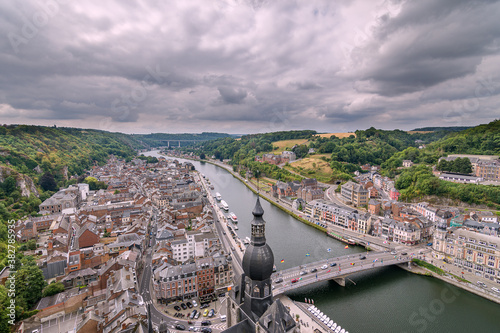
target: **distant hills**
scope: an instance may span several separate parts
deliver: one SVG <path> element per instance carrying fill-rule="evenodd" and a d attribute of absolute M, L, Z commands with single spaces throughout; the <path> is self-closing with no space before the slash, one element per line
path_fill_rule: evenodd
<path fill-rule="evenodd" d="M 141 134 L 137 134 L 131 135 L 132 138 L 150 147 L 155 147 L 166 146 L 169 141 L 173 141 L 169 145 L 175 145 L 179 143 L 174 141 L 181 141 L 181 147 L 193 145 L 196 142 L 214 140 L 227 137 L 236 138 L 240 135 L 233 135 L 225 133 L 204 132 L 200 134 L 194 133 L 182 133 L 178 134 L 174 133 L 163 133 Z"/>
<path fill-rule="evenodd" d="M 421 131 L 422 132 L 435 132 L 439 131 L 456 132 L 462 131 L 473 127 L 471 126 L 458 126 L 454 127 L 427 127 L 417 128 L 410 131 L 411 132 Z"/>

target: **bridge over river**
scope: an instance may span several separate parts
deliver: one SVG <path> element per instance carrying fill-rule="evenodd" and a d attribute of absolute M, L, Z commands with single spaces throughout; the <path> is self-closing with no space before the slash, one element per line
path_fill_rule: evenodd
<path fill-rule="evenodd" d="M 365 254 L 354 254 L 326 259 L 300 266 L 291 268 L 274 273 L 272 277 L 273 283 L 273 295 L 277 295 L 294 289 L 327 280 L 333 280 L 345 287 L 345 280 L 347 276 L 360 272 L 386 266 L 403 264 L 410 262 L 412 256 L 404 252 L 382 252 L 369 252 Z"/>

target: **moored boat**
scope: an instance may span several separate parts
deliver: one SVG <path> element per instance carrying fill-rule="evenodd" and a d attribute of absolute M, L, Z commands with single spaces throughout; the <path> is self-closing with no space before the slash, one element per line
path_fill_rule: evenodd
<path fill-rule="evenodd" d="M 221 205 L 222 206 L 220 207 L 226 211 L 228 211 L 229 207 L 227 203 L 223 200 L 220 201 Z"/>
<path fill-rule="evenodd" d="M 217 201 L 221 201 L 221 194 L 218 192 L 216 192 L 215 197 Z"/>
<path fill-rule="evenodd" d="M 237 216 L 232 212 L 230 212 L 229 215 L 230 219 L 234 222 L 232 223 L 237 223 L 238 221 Z"/>

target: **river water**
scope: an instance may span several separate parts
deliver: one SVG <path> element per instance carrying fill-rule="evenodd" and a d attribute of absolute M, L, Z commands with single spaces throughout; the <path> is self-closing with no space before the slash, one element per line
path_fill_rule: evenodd
<path fill-rule="evenodd" d="M 487 300 L 434 278 L 416 275 L 405 271 L 397 267 L 386 267 L 350 276 L 351 281 L 346 281 L 346 287 L 342 287 L 332 281 L 318 283 L 287 294 L 292 299 L 303 302 L 306 297 L 314 300 L 314 304 L 332 319 L 350 332 L 500 332 L 500 305 Z M 345 244 L 328 237 L 322 232 L 302 223 L 270 204 L 265 200 L 261 200 L 266 222 L 266 238 L 273 251 L 276 265 L 278 270 L 309 263 L 320 259 L 364 251 L 359 247 L 350 247 L 345 250 Z M 219 192 L 229 206 L 229 210 L 237 215 L 239 223 L 237 233 L 243 239 L 250 234 L 250 223 L 256 199 L 256 195 L 227 171 L 211 164 L 191 160 L 196 169 L 206 176 L 216 188 L 212 192 Z M 158 152 L 153 151 L 144 154 L 159 157 Z"/>

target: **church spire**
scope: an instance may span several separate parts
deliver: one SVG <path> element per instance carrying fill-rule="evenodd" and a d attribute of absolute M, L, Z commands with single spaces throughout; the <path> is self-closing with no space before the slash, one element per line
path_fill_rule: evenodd
<path fill-rule="evenodd" d="M 265 222 L 263 218 L 264 211 L 261 205 L 260 201 L 260 197 L 258 197 L 254 208 L 252 212 L 254 217 L 251 223 L 251 240 L 252 244 L 257 245 L 262 245 L 266 243 L 265 232 Z"/>

